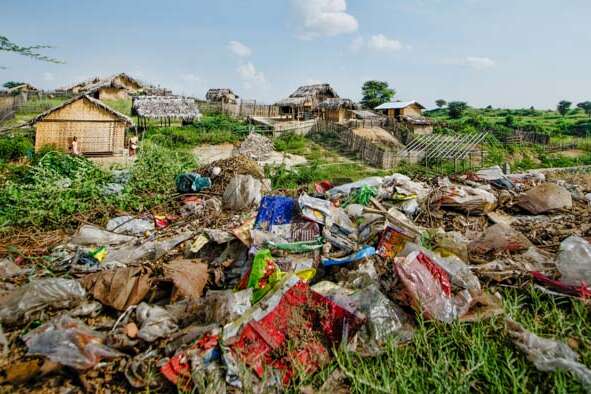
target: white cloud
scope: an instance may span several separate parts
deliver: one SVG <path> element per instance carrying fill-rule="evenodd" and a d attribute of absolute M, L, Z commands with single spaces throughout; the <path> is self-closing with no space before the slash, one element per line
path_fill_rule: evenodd
<path fill-rule="evenodd" d="M 257 71 L 253 63 L 247 61 L 247 63 L 240 65 L 237 70 L 246 88 L 250 88 L 257 84 L 261 85 L 267 83 L 263 72 Z"/>
<path fill-rule="evenodd" d="M 488 69 L 497 66 L 494 60 L 488 57 L 481 57 L 469 56 L 464 58 L 460 58 L 444 59 L 443 62 L 444 64 L 461 66 L 468 67 L 478 70 Z"/>
<path fill-rule="evenodd" d="M 477 69 L 483 69 L 490 68 L 495 66 L 495 62 L 491 59 L 487 57 L 467 57 L 466 60 L 466 64 L 471 67 Z"/>
<path fill-rule="evenodd" d="M 49 72 L 44 72 L 42 76 L 44 81 L 53 81 L 55 78 L 54 74 L 53 74 Z"/>
<path fill-rule="evenodd" d="M 378 34 L 370 37 L 367 44 L 369 48 L 377 51 L 390 52 L 398 51 L 402 49 L 402 44 L 400 41 L 386 37 L 384 34 Z"/>
<path fill-rule="evenodd" d="M 238 41 L 231 41 L 228 43 L 228 47 L 231 52 L 237 56 L 242 57 L 246 57 L 251 56 L 252 52 L 251 48 Z"/>
<path fill-rule="evenodd" d="M 298 27 L 300 31 L 299 37 L 303 39 L 310 39 L 322 36 L 335 36 L 341 34 L 351 33 L 357 31 L 359 25 L 357 19 L 347 12 L 346 0 L 290 0 L 297 19 Z"/>
<path fill-rule="evenodd" d="M 357 52 L 363 48 L 365 42 L 363 38 L 364 37 L 359 36 L 355 38 L 354 38 L 351 43 L 350 48 L 353 52 Z"/>

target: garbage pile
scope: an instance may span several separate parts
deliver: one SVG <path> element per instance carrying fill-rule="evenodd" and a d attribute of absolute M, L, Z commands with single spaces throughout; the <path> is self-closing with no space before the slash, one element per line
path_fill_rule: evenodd
<path fill-rule="evenodd" d="M 239 145 L 235 147 L 235 151 L 233 152 L 233 156 L 238 155 L 242 155 L 247 157 L 252 160 L 259 162 L 269 159 L 274 152 L 274 145 L 272 140 L 260 134 L 252 132 L 248 135 Z"/>
<path fill-rule="evenodd" d="M 37 380 L 56 388 L 81 386 L 87 391 L 108 388 L 156 390 L 168 387 L 185 391 L 218 392 L 287 387 L 297 375 L 317 372 L 332 361 L 334 348 L 342 346 L 365 357 L 380 355 L 390 337 L 402 344 L 412 338 L 418 318 L 445 323 L 479 321 L 504 314 L 501 296 L 493 289 L 496 282 L 534 281 L 549 294 L 563 294 L 580 298 L 591 298 L 591 258 L 589 205 L 584 196 L 591 191 L 575 185 L 546 181 L 543 176 L 524 174 L 505 176 L 496 168 L 453 178 L 438 178 L 427 184 L 398 173 L 335 186 L 324 180 L 306 193 L 295 196 L 273 194 L 259 167 L 247 157 L 237 156 L 177 177 L 177 187 L 182 195 L 177 214 L 164 217 L 114 217 L 105 228 L 86 224 L 43 259 L 45 270 L 34 274 L 21 259 L 1 259 L 0 345 L 4 353 L 0 384 L 17 386 Z M 591 384 L 591 371 L 578 361 L 578 355 L 564 343 L 538 337 L 508 318 L 507 323 L 519 349 L 542 371 L 564 368 L 572 370 L 584 384 Z"/>

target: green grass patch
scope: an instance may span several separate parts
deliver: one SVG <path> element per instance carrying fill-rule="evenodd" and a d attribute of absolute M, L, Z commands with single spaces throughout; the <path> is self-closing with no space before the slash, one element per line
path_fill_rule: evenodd
<path fill-rule="evenodd" d="M 49 152 L 42 156 L 30 166 L 20 167 L 21 177 L 9 177 L 0 190 L 0 229 L 5 231 L 17 226 L 22 227 L 30 226 L 51 229 L 78 224 L 77 217 L 81 216 L 91 221 L 100 221 L 120 210 L 131 212 L 141 212 L 167 201 L 176 192 L 174 180 L 178 173 L 193 169 L 197 165 L 192 155 L 187 152 L 171 150 L 145 141 L 141 146 L 136 160 L 131 169 L 131 179 L 121 194 L 108 196 L 103 191 L 104 186 L 111 181 L 111 172 L 103 170 L 87 159 L 58 152 Z"/>
<path fill-rule="evenodd" d="M 115 110 L 127 116 L 131 116 L 132 104 L 132 100 L 130 97 L 129 99 L 109 100 L 102 100 L 106 105 Z"/>
<path fill-rule="evenodd" d="M 343 351 L 337 353 L 337 364 L 346 372 L 353 393 L 440 392 L 466 393 L 471 392 L 494 393 L 515 392 L 584 392 L 583 387 L 570 373 L 564 371 L 550 372 L 539 372 L 515 346 L 506 331 L 504 317 L 473 323 L 455 323 L 448 325 L 424 321 L 419 317 L 417 331 L 411 343 L 397 346 L 393 341 L 388 344 L 383 355 L 372 358 L 362 358 L 355 354 Z M 550 298 L 532 287 L 524 289 L 500 289 L 507 315 L 538 335 L 576 343 L 583 364 L 591 365 L 591 325 L 587 324 L 591 316 L 590 309 L 582 302 L 565 298 Z"/>

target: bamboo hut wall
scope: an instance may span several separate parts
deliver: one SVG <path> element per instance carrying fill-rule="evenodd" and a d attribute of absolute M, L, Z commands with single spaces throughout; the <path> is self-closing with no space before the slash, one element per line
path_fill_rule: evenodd
<path fill-rule="evenodd" d="M 84 100 L 79 100 L 50 114 L 36 124 L 36 131 L 35 148 L 37 152 L 44 145 L 51 144 L 62 150 L 68 151 L 73 137 L 77 137 L 79 144 L 82 153 L 96 153 L 121 152 L 124 148 L 125 131 L 126 125 L 107 111 Z"/>

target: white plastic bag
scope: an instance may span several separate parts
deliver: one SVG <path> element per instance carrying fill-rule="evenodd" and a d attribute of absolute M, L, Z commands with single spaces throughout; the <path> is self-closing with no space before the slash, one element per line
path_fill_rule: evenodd
<path fill-rule="evenodd" d="M 235 175 L 230 181 L 224 190 L 223 199 L 223 203 L 226 208 L 234 210 L 241 210 L 258 205 L 262 198 L 261 193 L 262 183 L 257 179 L 249 175 Z"/>
<path fill-rule="evenodd" d="M 84 289 L 78 281 L 72 279 L 54 278 L 42 279 L 31 282 L 18 288 L 7 295 L 0 306 L 0 323 L 12 324 L 24 320 L 28 320 L 31 314 L 49 307 L 56 309 L 68 308 L 79 305 L 85 297 L 86 293 Z"/>
<path fill-rule="evenodd" d="M 561 280 L 568 284 L 579 286 L 584 281 L 589 285 L 591 282 L 591 244 L 581 237 L 575 236 L 571 236 L 564 240 L 560 245 L 559 251 L 556 262 L 556 265 L 561 274 Z"/>

